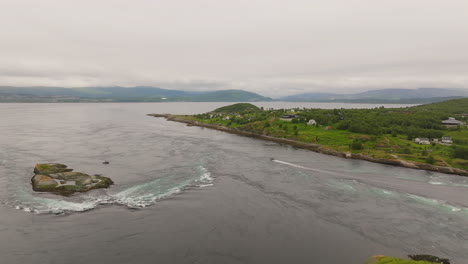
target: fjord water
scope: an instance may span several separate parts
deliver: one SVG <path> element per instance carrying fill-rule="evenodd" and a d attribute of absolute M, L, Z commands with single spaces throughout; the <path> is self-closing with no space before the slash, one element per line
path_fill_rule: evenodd
<path fill-rule="evenodd" d="M 432 254 L 450 258 L 454 263 L 463 264 L 468 258 L 468 178 L 339 158 L 263 141 L 149 117 L 146 113 L 165 113 L 190 114 L 206 112 L 228 103 L 111 103 L 107 104 L 0 104 L 0 249 L 1 263 L 345 263 L 362 263 L 369 255 L 384 254 L 403 257 L 407 254 Z M 32 192 L 30 184 L 34 163 L 57 162 L 66 164 L 78 171 L 111 177 L 115 183 L 111 188 L 68 197 Z M 277 108 L 292 107 L 370 107 L 366 105 L 298 104 L 276 102 L 256 104 L 260 106 Z M 110 164 L 102 164 L 106 159 Z"/>

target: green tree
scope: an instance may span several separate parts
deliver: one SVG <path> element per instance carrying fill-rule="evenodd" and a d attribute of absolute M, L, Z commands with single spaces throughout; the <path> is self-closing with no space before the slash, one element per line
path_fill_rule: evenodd
<path fill-rule="evenodd" d="M 429 164 L 434 164 L 435 162 L 435 158 L 431 155 L 430 155 L 426 158 L 426 162 Z"/>
<path fill-rule="evenodd" d="M 363 148 L 363 143 L 362 145 L 361 141 L 357 140 L 354 140 L 351 145 L 351 149 L 356 150 L 362 150 Z"/>

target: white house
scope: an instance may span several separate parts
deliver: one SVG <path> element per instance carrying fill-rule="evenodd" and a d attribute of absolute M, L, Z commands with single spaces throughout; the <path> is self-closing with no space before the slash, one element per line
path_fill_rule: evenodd
<path fill-rule="evenodd" d="M 428 138 L 417 138 L 413 141 L 416 143 L 421 144 L 430 144 L 430 142 Z"/>
<path fill-rule="evenodd" d="M 443 143 L 452 144 L 453 142 L 451 137 L 442 137 L 442 141 L 441 142 Z"/>
<path fill-rule="evenodd" d="M 307 125 L 317 125 L 317 123 L 314 119 L 310 119 L 307 123 Z"/>

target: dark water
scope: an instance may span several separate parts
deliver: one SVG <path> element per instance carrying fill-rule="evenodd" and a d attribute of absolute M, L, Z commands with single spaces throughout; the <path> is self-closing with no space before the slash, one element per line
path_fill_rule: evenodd
<path fill-rule="evenodd" d="M 468 178 L 375 164 L 362 161 L 341 159 L 271 143 L 148 117 L 145 113 L 202 113 L 224 105 L 220 103 L 149 103 L 145 104 L 0 104 L 0 263 L 343 263 L 363 263 L 368 256 L 378 254 L 401 256 L 417 253 L 428 253 L 450 258 L 456 264 L 468 263 Z M 62 162 L 77 170 L 92 174 L 99 173 L 112 178 L 116 184 L 108 190 L 98 190 L 68 198 L 31 192 L 32 165 L 40 162 Z M 265 107 L 312 107 L 304 104 L 261 103 Z M 329 107 L 349 107 L 349 105 L 325 105 Z M 111 161 L 109 165 L 102 165 L 103 160 Z"/>

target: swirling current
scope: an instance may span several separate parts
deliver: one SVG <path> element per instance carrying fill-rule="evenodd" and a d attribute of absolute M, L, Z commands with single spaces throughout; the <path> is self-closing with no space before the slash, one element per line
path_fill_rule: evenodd
<path fill-rule="evenodd" d="M 407 254 L 432 254 L 449 258 L 456 264 L 468 263 L 468 178 L 327 156 L 274 143 L 243 137 L 146 116 L 147 113 L 176 113 L 187 114 L 207 112 L 226 103 L 130 103 L 84 104 L 0 104 L 0 238 L 2 263 L 56 263 L 362 263 L 370 255 L 383 254 L 403 257 Z M 110 177 L 116 182 L 112 187 L 66 197 L 32 191 L 30 181 L 34 164 L 44 162 L 58 162 L 66 164 L 78 171 Z M 275 102 L 256 104 L 266 107 L 314 106 Z M 325 105 L 320 107 L 367 107 L 352 105 Z"/>

